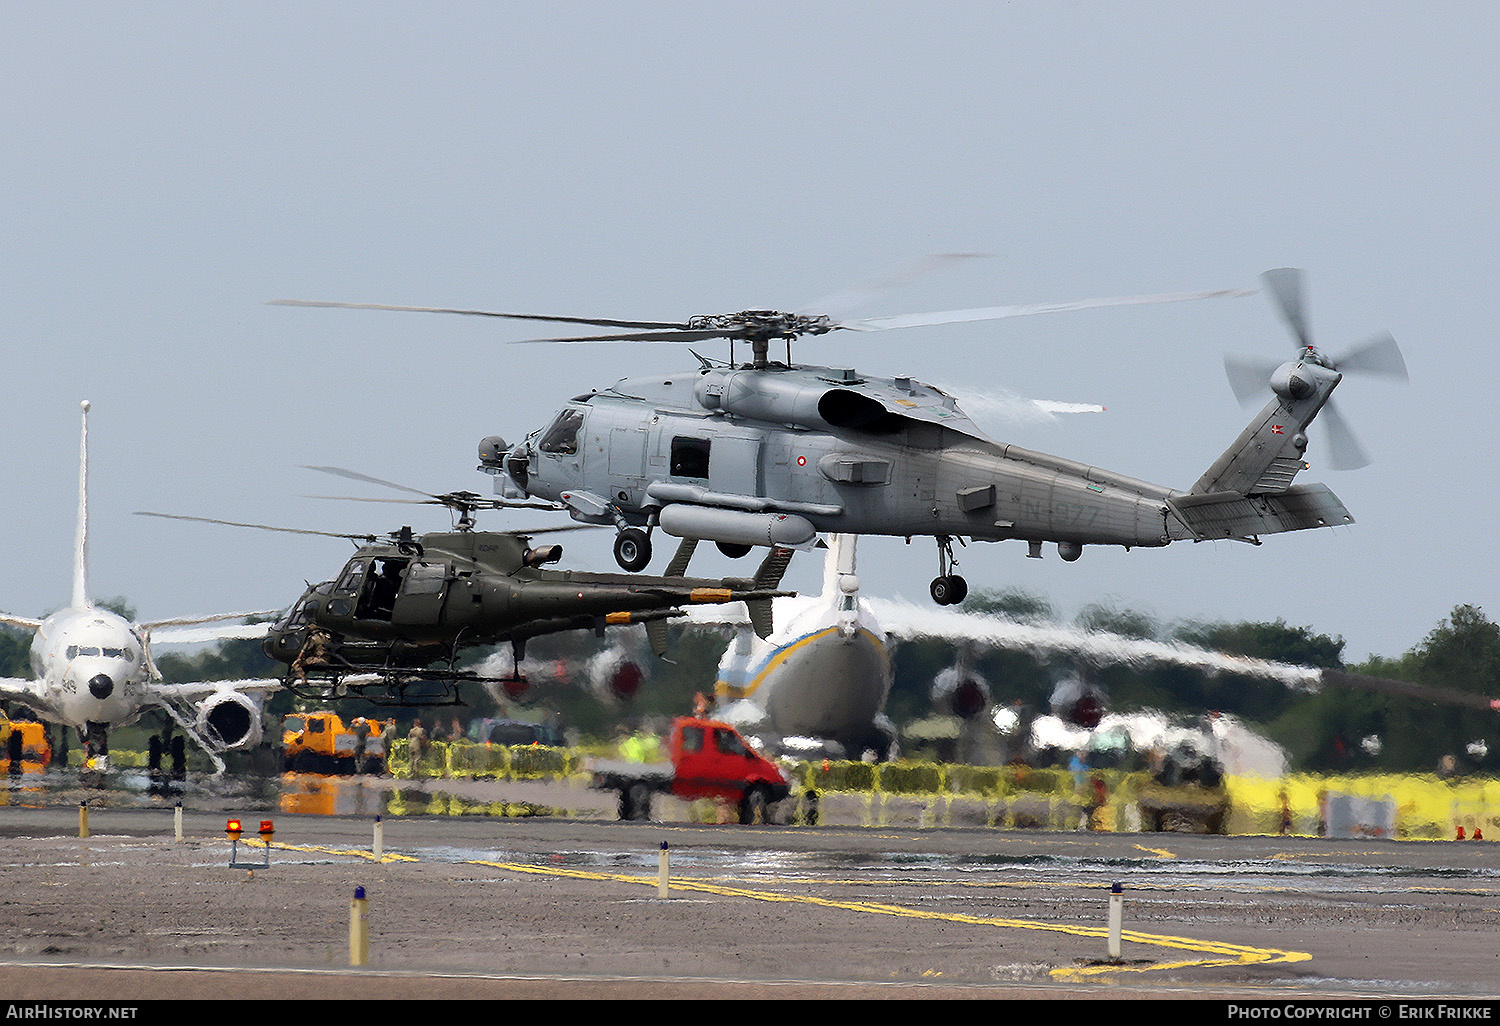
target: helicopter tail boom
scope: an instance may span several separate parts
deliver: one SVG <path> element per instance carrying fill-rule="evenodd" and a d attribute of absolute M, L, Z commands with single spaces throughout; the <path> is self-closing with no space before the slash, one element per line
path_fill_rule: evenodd
<path fill-rule="evenodd" d="M 1310 360 L 1286 363 L 1270 377 L 1274 398 L 1255 416 L 1232 445 L 1213 464 L 1186 494 L 1170 496 L 1167 504 L 1194 540 L 1224 539 L 1255 540 L 1259 535 L 1353 523 L 1352 517 L 1331 490 L 1321 484 L 1297 486 L 1292 481 L 1306 465 L 1302 457 L 1308 445 L 1307 428 L 1326 404 L 1342 376 L 1335 371 Z"/>

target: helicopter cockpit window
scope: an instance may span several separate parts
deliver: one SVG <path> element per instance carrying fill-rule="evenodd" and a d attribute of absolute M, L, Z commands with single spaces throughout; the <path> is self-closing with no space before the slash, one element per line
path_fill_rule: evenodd
<path fill-rule="evenodd" d="M 577 454 L 578 446 L 578 436 L 583 420 L 583 412 L 569 409 L 561 412 L 551 425 L 543 434 L 538 444 L 540 452 L 567 455 Z"/>
<path fill-rule="evenodd" d="M 672 440 L 669 471 L 672 476 L 704 479 L 708 477 L 710 446 L 710 440 L 688 437 L 677 437 Z"/>
<path fill-rule="evenodd" d="M 335 591 L 341 593 L 351 593 L 359 591 L 364 579 L 365 565 L 363 561 L 356 560 L 350 562 L 335 587 Z"/>
<path fill-rule="evenodd" d="M 358 618 L 372 617 L 385 619 L 391 616 L 408 560 L 393 558 L 380 558 L 373 561 L 371 574 L 356 612 Z"/>

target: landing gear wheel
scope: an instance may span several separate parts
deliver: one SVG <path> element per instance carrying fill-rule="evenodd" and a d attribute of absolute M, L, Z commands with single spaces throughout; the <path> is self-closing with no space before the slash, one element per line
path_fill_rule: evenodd
<path fill-rule="evenodd" d="M 723 555 L 732 558 L 740 558 L 748 554 L 751 550 L 752 546 L 745 544 L 721 542 L 715 542 L 716 546 Z"/>
<path fill-rule="evenodd" d="M 968 586 L 965 578 L 958 575 L 950 575 L 948 579 L 949 583 L 949 604 L 961 604 L 968 594 Z"/>
<path fill-rule="evenodd" d="M 967 594 L 967 582 L 963 577 L 955 575 L 948 575 L 935 578 L 930 585 L 930 595 L 938 605 L 950 605 L 957 604 L 963 601 Z"/>
<path fill-rule="evenodd" d="M 819 816 L 819 801 L 818 792 L 814 790 L 809 790 L 804 795 L 801 802 L 801 816 L 803 824 L 809 826 L 817 826 Z"/>
<path fill-rule="evenodd" d="M 620 791 L 619 818 L 623 821 L 650 821 L 651 790 L 643 783 L 633 783 Z"/>
<path fill-rule="evenodd" d="M 614 544 L 614 554 L 618 564 L 624 569 L 630 572 L 639 572 L 647 566 L 651 557 L 651 542 L 646 532 L 637 528 L 625 528 L 618 534 Z"/>
<path fill-rule="evenodd" d="M 764 824 L 768 822 L 768 796 L 764 788 L 757 786 L 745 794 L 740 806 L 740 823 L 746 825 Z"/>
<path fill-rule="evenodd" d="M 961 603 L 967 595 L 968 588 L 966 580 L 955 572 L 958 564 L 953 555 L 952 543 L 954 539 L 947 536 L 937 537 L 939 560 L 939 575 L 931 582 L 930 593 L 934 601 L 940 605 L 951 605 Z"/>

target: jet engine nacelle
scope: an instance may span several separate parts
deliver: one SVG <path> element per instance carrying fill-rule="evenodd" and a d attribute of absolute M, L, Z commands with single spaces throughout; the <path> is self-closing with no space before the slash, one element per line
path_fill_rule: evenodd
<path fill-rule="evenodd" d="M 263 733 L 263 716 L 260 706 L 248 696 L 234 691 L 219 691 L 200 704 L 197 726 L 200 736 L 221 751 L 242 750 L 252 747 L 260 741 Z"/>
<path fill-rule="evenodd" d="M 991 698 L 988 684 L 981 677 L 956 667 L 952 667 L 940 673 L 934 681 L 932 693 L 935 704 L 950 714 L 966 720 L 973 719 L 989 705 Z"/>

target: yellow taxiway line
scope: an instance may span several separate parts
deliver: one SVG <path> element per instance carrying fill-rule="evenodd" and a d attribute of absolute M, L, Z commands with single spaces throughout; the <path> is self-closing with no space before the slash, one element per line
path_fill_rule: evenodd
<path fill-rule="evenodd" d="M 1108 938 L 1107 928 L 914 909 L 888 903 L 833 899 L 781 893 L 678 877 L 669 880 L 670 889 L 762 901 L 805 904 L 859 913 L 941 921 L 980 926 L 1048 932 L 1095 939 Z M 1053 969 L 1050 974 L 1056 979 L 1078 979 L 1116 973 L 1188 968 L 1302 962 L 1312 958 L 1308 953 L 1122 930 L 1120 940 L 1147 946 L 1200 953 L 1212 957 L 1183 961 L 1142 965 L 1102 962 L 1091 965 Z M 656 875 L 613 873 L 485 860 L 463 860 L 467 864 L 525 874 L 653 886 L 660 884 Z M 275 843 L 282 849 L 374 859 L 372 851 Z M 415 857 L 384 853 L 382 861 L 418 862 Z"/>

